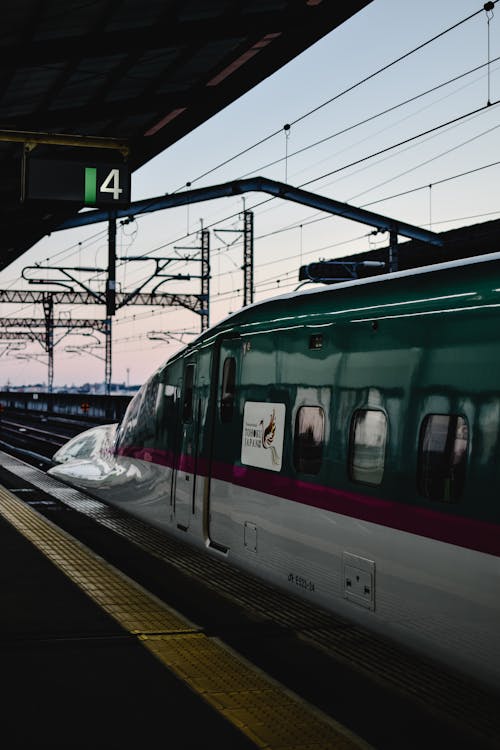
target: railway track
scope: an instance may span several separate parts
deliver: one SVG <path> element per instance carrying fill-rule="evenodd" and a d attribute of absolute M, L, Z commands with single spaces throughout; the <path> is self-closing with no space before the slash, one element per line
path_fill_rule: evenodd
<path fill-rule="evenodd" d="M 13 455 L 21 457 L 30 462 L 40 466 L 49 466 L 53 464 L 52 457 L 57 450 L 70 439 L 81 432 L 95 425 L 95 422 L 90 422 L 43 415 L 36 417 L 29 415 L 18 414 L 10 415 L 0 417 L 0 445 L 3 450 Z"/>

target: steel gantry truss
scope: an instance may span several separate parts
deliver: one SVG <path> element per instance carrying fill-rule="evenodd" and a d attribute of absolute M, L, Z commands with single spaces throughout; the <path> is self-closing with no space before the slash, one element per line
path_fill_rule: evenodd
<path fill-rule="evenodd" d="M 70 318 L 54 318 L 54 308 L 56 304 L 69 305 L 105 305 L 105 293 L 96 293 L 88 291 L 71 291 L 0 290 L 0 303 L 27 304 L 39 304 L 43 306 L 44 318 L 8 318 L 0 319 L 0 339 L 13 339 L 12 334 L 14 327 L 22 330 L 21 338 L 39 341 L 48 356 L 48 390 L 52 392 L 54 371 L 54 347 L 60 341 L 54 342 L 54 328 L 66 328 L 65 336 L 76 328 L 91 328 L 105 335 L 105 390 L 108 395 L 111 389 L 112 365 L 112 320 L 110 315 L 104 319 Z M 130 304 L 161 307 L 181 306 L 200 315 L 203 327 L 207 314 L 207 301 L 203 295 L 137 292 L 128 294 L 124 293 L 115 293 L 116 310 Z"/>
<path fill-rule="evenodd" d="M 244 210 L 243 215 L 243 229 L 232 229 L 216 228 L 214 232 L 234 233 L 243 234 L 243 244 L 244 256 L 242 269 L 244 273 L 243 296 L 243 307 L 253 303 L 254 287 L 254 243 L 253 220 L 253 212 L 249 210 Z"/>
<path fill-rule="evenodd" d="M 94 305 L 103 304 L 103 295 L 88 292 L 72 291 L 59 291 L 39 292 L 31 290 L 0 290 L 0 303 L 42 304 L 45 296 L 50 294 L 54 304 L 75 305 Z M 130 303 L 131 298 L 136 305 L 167 307 L 177 305 L 197 313 L 202 314 L 204 301 L 200 295 L 193 294 L 149 293 L 142 292 L 134 294 L 116 293 L 116 310 Z M 44 283 L 55 283 L 48 280 Z"/>
<path fill-rule="evenodd" d="M 111 390 L 112 368 L 112 317 L 110 313 L 105 319 L 88 319 L 84 318 L 72 319 L 60 318 L 54 319 L 54 305 L 106 305 L 107 312 L 111 312 L 109 303 L 111 295 L 113 312 L 130 304 L 163 308 L 175 306 L 179 306 L 196 313 L 201 316 L 201 331 L 208 327 L 208 288 L 201 294 L 150 293 L 139 291 L 128 293 L 110 293 L 108 284 L 105 292 L 65 290 L 49 291 L 19 290 L 0 290 L 0 303 L 27 304 L 40 304 L 43 308 L 44 318 L 5 318 L 4 323 L 0 325 L 0 339 L 7 338 L 7 328 L 23 328 L 22 338 L 39 341 L 48 356 L 48 389 L 50 393 L 53 388 L 54 366 L 54 328 L 63 327 L 67 329 L 64 336 L 76 328 L 91 328 L 105 335 L 105 390 L 108 396 Z M 31 283 L 54 283 L 54 280 L 31 280 Z M 208 264 L 208 254 L 203 263 Z"/>
<path fill-rule="evenodd" d="M 53 389 L 54 357 L 54 348 L 63 338 L 76 329 L 88 329 L 107 334 L 106 320 L 83 318 L 79 319 L 65 318 L 53 318 L 53 301 L 48 293 L 43 293 L 44 297 L 41 301 L 44 309 L 44 318 L 0 318 L 0 339 L 13 341 L 18 340 L 27 340 L 39 342 L 48 357 L 48 392 L 51 393 Z M 64 333 L 54 342 L 54 328 L 66 329 Z"/>

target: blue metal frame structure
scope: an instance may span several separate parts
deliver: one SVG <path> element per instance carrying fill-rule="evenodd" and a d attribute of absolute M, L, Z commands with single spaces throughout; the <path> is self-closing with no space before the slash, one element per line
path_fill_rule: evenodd
<path fill-rule="evenodd" d="M 375 227 L 381 231 L 388 231 L 392 236 L 399 235 L 418 240 L 437 246 L 442 246 L 443 242 L 438 234 L 404 222 L 297 188 L 290 185 L 263 177 L 257 177 L 242 179 L 168 195 L 160 196 L 133 202 L 126 208 L 116 208 L 113 213 L 117 218 L 133 216 L 181 206 L 188 204 L 237 195 L 249 192 L 263 192 L 282 199 L 294 202 Z M 84 212 L 68 219 L 57 227 L 56 231 L 84 226 L 109 220 L 110 211 L 97 209 Z"/>

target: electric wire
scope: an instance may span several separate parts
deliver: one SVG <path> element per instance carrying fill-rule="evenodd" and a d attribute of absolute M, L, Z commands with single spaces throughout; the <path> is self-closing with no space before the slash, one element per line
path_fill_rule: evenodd
<path fill-rule="evenodd" d="M 402 107 L 414 102 L 451 84 L 459 80 L 500 60 L 500 55 L 489 62 L 484 63 L 439 84 L 416 95 L 406 99 L 392 106 L 378 112 L 353 124 L 339 130 L 295 151 L 288 154 L 287 157 L 281 157 L 258 167 L 256 169 L 241 176 L 243 178 L 253 174 L 258 173 L 282 162 L 287 158 L 290 159 L 296 156 L 304 153 L 335 138 L 350 132 L 355 129 L 371 122 Z M 457 89 L 453 94 L 457 93 L 462 89 Z"/>
<path fill-rule="evenodd" d="M 405 104 L 412 102 L 421 97 L 427 94 L 437 90 L 449 84 L 482 68 L 490 65 L 490 63 L 494 62 L 499 59 L 498 57 L 481 65 L 476 67 L 469 70 L 430 89 L 406 100 L 395 105 L 394 106 L 372 116 L 353 125 L 327 137 L 327 138 L 310 145 L 294 153 L 296 154 L 301 153 L 306 150 L 313 147 L 318 144 L 335 137 L 336 136 L 353 129 L 357 127 L 358 125 L 363 124 L 397 108 L 401 107 Z M 319 177 L 302 184 L 300 187 L 307 185 L 319 180 L 324 179 L 325 176 L 329 176 L 333 173 L 327 173 L 326 175 L 322 175 Z M 383 153 L 383 151 L 375 154 L 367 156 L 355 163 L 360 163 L 360 161 L 371 158 L 379 153 Z M 269 199 L 265 201 L 254 206 L 254 208 L 272 200 L 274 199 Z M 104 231 L 97 233 L 96 237 L 103 237 Z M 341 167 L 334 171 L 334 173 L 343 169 L 347 168 L 347 166 L 344 167 Z M 465 21 L 477 14 L 476 13 L 466 18 Z M 397 144 L 388 148 L 395 148 L 401 144 Z M 60 251 L 55 257 L 62 254 L 65 251 Z M 102 276 L 102 272 L 95 277 L 97 278 Z M 323 105 L 324 107 L 327 102 L 319 106 L 320 109 Z M 303 119 L 307 114 L 306 114 L 298 119 Z M 220 219 L 217 221 L 223 221 L 228 219 Z M 437 37 L 433 37 L 431 41 L 440 36 L 438 35 Z M 171 241 L 176 243 L 179 239 Z M 156 252 L 157 248 L 150 252 Z M 453 25 L 450 29 L 455 28 Z M 310 111 L 315 111 L 319 108 L 315 108 L 315 110 Z M 482 111 L 482 109 L 479 109 L 478 112 Z M 415 138 L 421 137 L 417 135 Z M 369 77 L 373 77 L 376 73 L 371 76 Z M 485 106 L 492 106 L 489 104 Z M 398 62 L 399 60 L 402 58 L 398 58 Z M 468 117 L 465 114 L 464 117 Z M 437 126 L 437 130 L 438 128 L 441 126 Z M 352 166 L 352 164 L 348 165 L 348 166 Z M 166 245 L 160 246 L 165 247 Z M 424 43 L 424 45 L 428 43 Z M 391 65 L 395 63 L 391 63 Z M 330 102 L 331 100 L 327 100 Z M 291 154 L 290 158 L 293 154 Z M 277 161 L 281 161 L 281 159 Z M 432 131 L 427 132 L 433 132 Z"/>
<path fill-rule="evenodd" d="M 446 149 L 440 156 L 469 143 L 485 134 L 490 132 L 498 126 L 493 127 L 455 146 L 450 149 Z M 463 115 L 450 121 L 424 132 L 424 134 L 432 133 L 450 124 L 454 123 L 458 120 L 462 120 L 471 114 Z M 275 234 L 279 234 L 292 228 L 296 228 L 299 224 L 295 223 L 290 226 L 273 231 L 263 235 L 256 236 L 255 239 L 260 239 Z M 381 151 L 386 152 L 395 148 L 399 145 L 405 144 L 418 138 L 418 133 L 417 135 L 386 148 Z M 272 197 L 264 200 L 254 205 L 252 208 L 259 207 L 276 199 Z M 173 244 L 182 240 L 182 238 L 178 238 L 178 239 L 157 248 L 153 252 L 159 249 L 162 249 L 168 245 Z M 313 223 L 316 223 L 312 220 L 304 219 L 299 223 L 303 226 Z M 335 218 L 335 215 L 323 215 L 317 220 L 323 220 Z M 472 113 L 472 115 L 485 111 L 488 107 L 482 107 Z M 222 222 L 219 220 L 205 226 L 207 229 L 211 228 L 216 224 Z M 345 165 L 334 171 L 337 172 L 336 173 L 351 166 L 352 162 L 350 165 Z M 224 220 L 228 220 L 236 217 L 240 212 L 230 215 Z M 314 179 L 315 181 L 331 175 L 331 173 L 326 174 Z M 372 204 L 363 204 L 361 207 L 362 208 Z M 403 174 L 408 174 L 411 170 L 406 170 Z M 430 161 L 432 161 L 439 157 L 435 156 Z M 374 156 L 378 155 L 382 152 L 376 152 Z M 454 178 L 446 178 L 447 182 L 448 181 Z M 305 183 L 299 187 L 302 187 L 309 183 Z M 432 184 L 436 184 L 435 180 Z M 391 181 L 396 178 L 391 178 Z M 497 105 L 499 102 L 495 102 Z M 486 165 L 484 168 L 490 165 Z"/>
<path fill-rule="evenodd" d="M 495 166 L 500 162 L 492 162 L 492 163 L 445 178 L 433 181 L 432 185 L 435 185 L 450 181 L 457 178 Z M 391 199 L 393 197 L 398 197 L 430 187 L 426 184 L 421 186 L 404 191 L 394 195 L 364 204 L 362 207 L 366 207 L 382 201 Z M 256 236 L 255 239 L 261 239 L 295 229 L 300 225 L 295 224 L 287 227 L 279 229 L 269 233 Z M 347 244 L 360 239 L 366 235 L 359 236 L 343 242 L 315 249 L 304 254 L 305 256 L 314 254 L 322 250 L 334 247 L 340 244 Z M 329 216 L 323 216 L 319 219 L 306 221 L 302 220 L 301 225 L 303 226 L 314 223 L 319 220 L 322 220 L 333 217 Z M 280 263 L 291 259 L 295 256 L 290 256 L 280 259 Z M 261 267 L 274 264 L 279 261 L 272 261 L 269 263 L 260 264 Z M 226 274 L 216 274 L 211 277 L 213 280 Z M 143 315 L 146 317 L 154 315 L 154 311 Z M 225 248 L 220 248 L 218 252 L 223 252 Z M 121 320 L 130 320 L 126 317 Z M 215 255 L 218 253 L 216 249 Z M 215 298 L 217 295 L 213 295 Z"/>
<path fill-rule="evenodd" d="M 296 125 L 353 90 L 373 79 L 377 76 L 391 68 L 450 32 L 458 28 L 462 25 L 483 12 L 484 8 L 481 8 L 430 38 L 416 47 L 401 55 L 385 65 L 334 95 L 327 100 L 288 123 L 291 126 Z M 195 178 L 190 180 L 191 185 L 209 175 L 238 158 L 280 134 L 283 132 L 283 128 L 279 128 L 250 146 L 246 148 L 201 174 Z M 185 185 L 173 191 L 178 192 L 184 189 Z M 495 5 L 499 0 L 494 0 Z"/>
<path fill-rule="evenodd" d="M 393 144 L 364 156 L 359 159 L 349 162 L 339 167 L 300 184 L 297 188 L 302 188 L 319 181 L 371 159 L 377 156 L 388 153 L 404 145 L 414 142 L 422 137 L 436 133 L 445 128 L 451 125 L 455 125 L 475 116 L 480 115 L 500 103 L 499 99 L 489 105 L 485 105 L 446 121 Z M 209 229 L 217 224 L 237 217 L 242 211 L 238 211 L 218 219 L 212 223 L 205 225 L 205 229 Z M 186 235 L 162 244 L 150 252 L 155 252 L 185 239 Z M 250 211 L 260 207 L 277 199 L 274 196 L 261 201 L 251 206 Z M 463 143 L 468 143 L 468 140 Z"/>
<path fill-rule="evenodd" d="M 411 188 L 361 204 L 359 208 L 366 208 L 370 206 L 414 193 L 429 188 L 429 184 L 434 186 L 454 180 L 496 166 L 500 165 L 500 161 L 496 161 L 468 170 L 437 180 L 433 180 L 417 187 Z M 312 216 L 304 218 L 300 223 L 295 222 L 291 224 L 269 232 L 255 236 L 255 240 L 263 239 L 289 231 L 295 230 L 301 226 L 308 226 L 323 221 L 334 218 L 334 215 L 326 215 L 317 213 Z M 482 216 L 485 214 L 479 214 L 476 216 Z M 458 217 L 457 221 L 461 220 Z"/>
<path fill-rule="evenodd" d="M 403 59 L 417 50 L 420 49 L 433 41 L 434 41 L 444 34 L 453 29 L 457 27 L 466 21 L 469 20 L 478 14 L 482 12 L 482 9 L 470 15 L 466 18 L 454 25 L 437 35 L 433 37 L 429 40 L 405 55 L 402 56 L 396 60 L 395 60 L 390 63 L 364 79 L 351 87 L 333 97 L 327 101 L 322 103 L 322 104 L 306 113 L 291 123 L 295 124 L 299 122 L 317 111 L 338 98 L 345 93 L 350 90 L 363 83 L 364 83 L 380 73 Z M 438 184 L 442 182 L 446 182 L 461 176 L 468 174 L 493 166 L 499 162 L 495 162 L 489 165 L 488 165 L 464 172 L 459 175 L 456 175 L 439 181 L 435 181 L 432 183 L 433 185 Z M 346 169 L 348 167 L 346 166 L 338 168 L 338 170 L 334 170 L 334 172 L 326 173 L 327 174 L 314 179 L 302 184 L 301 187 L 305 185 L 312 184 L 312 183 L 331 175 L 342 169 Z M 279 131 L 277 131 L 270 136 L 265 139 L 263 139 L 253 146 L 248 148 L 252 148 L 268 139 L 269 138 L 282 132 L 281 128 Z M 149 252 L 154 252 L 175 242 L 181 241 L 178 239 L 171 242 L 161 246 L 155 250 Z M 376 154 L 365 157 L 362 161 L 369 158 L 374 158 L 372 157 L 378 155 L 386 150 L 376 152 Z M 411 192 L 415 192 L 415 191 L 423 188 L 415 188 L 404 192 L 403 194 Z M 376 201 L 373 201 L 369 204 L 364 205 L 371 205 L 376 202 L 380 202 L 383 200 L 387 200 L 391 197 L 384 199 L 380 199 Z M 209 171 L 214 171 L 220 167 L 229 162 L 227 160 L 223 165 L 219 165 L 215 167 Z M 236 155 L 230 159 L 231 161 L 236 158 L 244 152 L 239 152 L 241 153 Z M 226 220 L 234 217 L 238 214 L 233 214 L 225 219 Z M 208 173 L 203 174 L 205 175 L 200 175 L 196 180 L 200 179 Z M 224 220 L 219 219 L 214 223 L 219 223 Z M 480 110 L 475 110 L 475 112 L 480 112 L 484 108 L 478 109 Z M 61 255 L 64 251 L 60 251 L 57 255 Z M 432 129 L 425 132 L 431 132 L 436 129 Z M 312 148 L 314 144 L 313 144 L 306 148 Z M 263 204 L 258 204 L 253 208 L 255 208 Z M 493 103 L 494 104 L 498 104 L 498 101 Z M 413 101 L 416 97 L 412 97 Z M 396 148 L 394 146 L 388 148 Z M 354 163 L 361 163 L 359 161 Z M 408 142 L 407 140 L 402 143 Z M 456 119 L 462 119 L 461 117 Z M 272 198 L 268 200 L 274 200 Z M 495 5 L 496 3 L 497 0 L 495 0 Z M 266 200 L 262 203 L 267 202 Z M 491 104 L 487 106 L 492 106 Z M 304 223 L 302 221 L 302 226 Z M 462 116 L 466 117 L 467 115 Z M 246 149 L 245 153 L 248 149 Z M 194 180 L 190 181 L 193 182 Z M 483 66 L 478 66 L 481 67 Z M 442 126 L 437 126 L 440 127 Z M 332 137 L 334 136 L 329 136 Z M 414 136 L 417 137 L 419 136 Z M 242 212 L 237 212 L 240 213 Z M 209 225 L 212 226 L 214 225 Z"/>
<path fill-rule="evenodd" d="M 461 121 L 474 115 L 490 109 L 500 104 L 500 99 L 493 102 L 461 115 L 410 137 L 365 156 L 343 165 L 320 176 L 302 183 L 299 187 L 303 188 L 346 169 L 364 162 L 375 157 L 388 152 L 400 146 L 404 145 L 424 136 L 435 132 L 447 126 Z"/>

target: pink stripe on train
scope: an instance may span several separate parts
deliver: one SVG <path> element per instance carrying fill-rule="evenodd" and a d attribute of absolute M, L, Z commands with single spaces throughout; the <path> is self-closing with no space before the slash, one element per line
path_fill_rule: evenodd
<path fill-rule="evenodd" d="M 493 555 L 500 556 L 500 525 L 436 510 L 315 484 L 296 479 L 272 472 L 251 467 L 214 462 L 212 468 L 213 478 L 320 509 L 357 519 Z M 119 454 L 170 467 L 174 466 L 173 453 L 155 449 L 129 447 L 120 449 Z M 183 454 L 177 461 L 177 468 L 191 474 L 194 469 L 194 458 Z M 208 463 L 206 459 L 198 458 L 198 473 L 204 477 L 208 472 Z"/>

